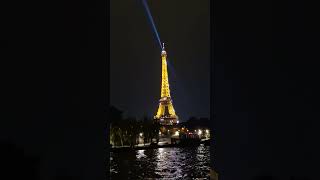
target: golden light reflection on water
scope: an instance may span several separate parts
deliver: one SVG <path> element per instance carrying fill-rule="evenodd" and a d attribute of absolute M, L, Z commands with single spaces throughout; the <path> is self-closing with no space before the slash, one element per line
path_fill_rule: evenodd
<path fill-rule="evenodd" d="M 110 156 L 111 156 L 110 161 L 111 161 L 110 172 L 112 179 L 196 179 L 194 178 L 208 179 L 209 172 L 210 168 L 210 160 L 209 147 L 201 145 L 197 147 L 183 148 L 161 148 L 155 149 L 137 150 L 134 152 L 125 152 L 111 153 Z"/>
<path fill-rule="evenodd" d="M 180 150 L 179 148 L 176 148 L 176 151 L 173 151 L 169 148 L 159 148 L 156 153 L 157 157 L 156 166 L 156 173 L 161 176 L 164 177 L 172 178 L 175 177 L 183 177 L 180 162 L 181 164 L 179 157 L 181 157 Z"/>

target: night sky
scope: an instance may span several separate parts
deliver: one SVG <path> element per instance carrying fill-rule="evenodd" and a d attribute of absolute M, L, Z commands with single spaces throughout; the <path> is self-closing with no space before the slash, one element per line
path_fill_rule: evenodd
<path fill-rule="evenodd" d="M 210 117 L 210 8 L 208 0 L 194 2 L 190 1 L 178 1 L 162 0 L 160 1 L 147 1 L 161 40 L 165 45 L 168 56 L 170 89 L 174 107 L 181 121 L 186 121 L 190 116 L 203 117 Z M 161 75 L 161 51 L 141 0 L 127 0 L 123 1 L 111 0 L 110 7 L 110 104 L 124 111 L 126 116 L 131 116 L 140 118 L 146 115 L 151 118 L 155 115 L 160 97 Z"/>

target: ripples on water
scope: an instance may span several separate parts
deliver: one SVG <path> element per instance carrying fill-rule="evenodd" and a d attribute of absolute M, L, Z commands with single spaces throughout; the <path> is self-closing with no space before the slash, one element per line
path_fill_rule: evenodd
<path fill-rule="evenodd" d="M 193 179 L 198 178 L 205 179 L 209 179 L 210 161 L 209 146 L 201 145 L 197 147 L 177 148 L 163 148 L 143 150 L 138 150 L 130 152 L 110 152 L 110 171 L 111 179 L 149 179 L 147 178 L 156 179 Z"/>

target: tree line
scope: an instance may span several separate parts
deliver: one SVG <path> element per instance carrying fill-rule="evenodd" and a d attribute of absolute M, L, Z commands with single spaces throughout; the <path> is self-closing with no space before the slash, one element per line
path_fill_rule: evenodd
<path fill-rule="evenodd" d="M 156 143 L 160 142 L 159 141 L 159 136 L 160 124 L 152 119 L 153 118 L 144 117 L 143 119 L 137 120 L 136 118 L 132 117 L 127 118 L 123 118 L 122 114 L 123 112 L 112 106 L 109 108 L 110 130 L 110 144 L 111 144 L 115 146 L 128 146 L 133 147 L 138 144 L 138 141 L 140 133 L 143 133 L 143 142 L 146 143 L 153 143 L 154 138 Z"/>
<path fill-rule="evenodd" d="M 152 118 L 146 116 L 142 119 L 138 119 L 134 117 L 123 118 L 123 111 L 120 110 L 113 106 L 109 107 L 108 117 L 110 124 L 110 144 L 117 146 L 128 146 L 133 147 L 138 144 L 139 136 L 140 133 L 143 133 L 143 143 L 153 143 L 154 140 L 157 145 L 159 140 L 159 133 L 161 125 Z M 190 117 L 188 121 L 179 123 L 178 127 L 180 128 L 184 127 L 191 130 L 200 129 L 210 129 L 210 118 L 202 118 Z"/>

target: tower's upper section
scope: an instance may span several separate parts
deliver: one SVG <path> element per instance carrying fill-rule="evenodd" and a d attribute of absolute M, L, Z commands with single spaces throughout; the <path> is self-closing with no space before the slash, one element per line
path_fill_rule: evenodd
<path fill-rule="evenodd" d="M 167 54 L 165 50 L 164 42 L 162 48 L 161 56 L 166 56 Z"/>
<path fill-rule="evenodd" d="M 161 54 L 162 64 L 162 75 L 161 92 L 161 97 L 170 97 L 169 81 L 168 79 L 167 62 L 166 58 L 167 56 L 164 46 L 164 42 L 163 45 Z"/>

